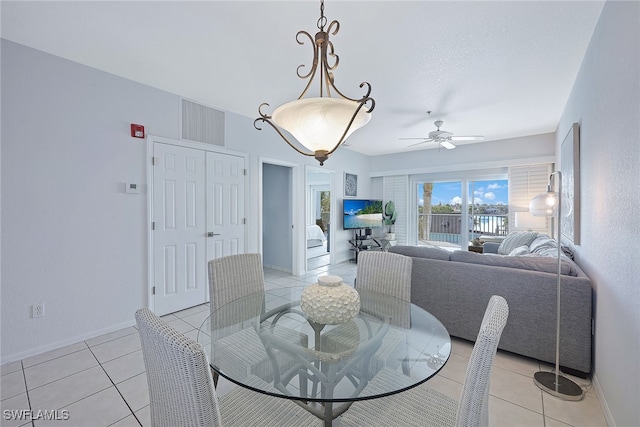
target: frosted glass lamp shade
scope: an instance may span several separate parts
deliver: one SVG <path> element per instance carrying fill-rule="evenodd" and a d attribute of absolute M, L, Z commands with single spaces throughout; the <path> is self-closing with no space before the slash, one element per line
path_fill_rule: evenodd
<path fill-rule="evenodd" d="M 323 97 L 300 99 L 283 104 L 274 110 L 272 117 L 274 123 L 291 134 L 304 146 L 312 152 L 332 150 L 338 143 L 359 105 L 358 102 L 342 99 Z M 344 139 L 345 140 L 356 130 L 364 126 L 369 122 L 371 115 L 366 108 L 361 108 L 355 118 Z"/>
<path fill-rule="evenodd" d="M 540 216 L 557 217 L 559 204 L 561 201 L 561 214 L 563 217 L 568 215 L 571 213 L 572 207 L 570 203 L 564 198 L 561 199 L 557 192 L 550 191 L 538 195 L 531 200 L 529 207 L 529 212 L 534 216 Z"/>

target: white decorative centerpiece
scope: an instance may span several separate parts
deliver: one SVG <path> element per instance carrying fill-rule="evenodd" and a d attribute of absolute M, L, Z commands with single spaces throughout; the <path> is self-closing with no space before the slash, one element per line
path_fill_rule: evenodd
<path fill-rule="evenodd" d="M 360 311 L 360 298 L 358 292 L 353 288 L 343 283 L 342 278 L 337 276 L 323 276 L 318 278 L 318 283 L 309 286 L 305 288 L 301 296 L 300 305 L 303 312 L 308 316 L 310 320 L 316 323 L 328 325 L 332 325 L 345 323 L 352 319 Z"/>

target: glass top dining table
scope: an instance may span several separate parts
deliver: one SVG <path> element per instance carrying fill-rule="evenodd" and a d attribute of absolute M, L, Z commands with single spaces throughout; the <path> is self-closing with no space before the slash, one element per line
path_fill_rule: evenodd
<path fill-rule="evenodd" d="M 335 325 L 324 325 L 313 322 L 300 307 L 300 298 L 304 287 L 270 289 L 238 299 L 212 312 L 199 328 L 197 340 L 204 347 L 213 370 L 230 381 L 256 392 L 292 400 L 323 420 L 327 427 L 355 401 L 382 397 L 404 391 L 423 383 L 433 376 L 444 366 L 450 355 L 451 343 L 448 332 L 438 319 L 418 306 L 381 293 L 360 291 L 360 311 L 348 322 Z"/>

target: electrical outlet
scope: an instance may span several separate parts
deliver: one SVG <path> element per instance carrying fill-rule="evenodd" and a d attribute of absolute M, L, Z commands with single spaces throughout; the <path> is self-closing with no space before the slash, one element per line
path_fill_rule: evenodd
<path fill-rule="evenodd" d="M 45 313 L 45 308 L 43 303 L 37 303 L 39 304 L 34 304 L 32 307 L 32 317 L 35 318 L 44 317 Z"/>

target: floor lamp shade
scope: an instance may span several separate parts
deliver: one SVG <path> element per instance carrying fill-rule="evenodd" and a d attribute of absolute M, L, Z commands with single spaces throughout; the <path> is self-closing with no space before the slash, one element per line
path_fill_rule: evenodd
<path fill-rule="evenodd" d="M 565 198 L 561 198 L 558 192 L 548 191 L 545 193 L 541 193 L 532 199 L 529 206 L 529 211 L 533 216 L 542 217 L 553 217 L 557 218 L 559 216 L 568 216 L 572 209 L 571 203 Z"/>

